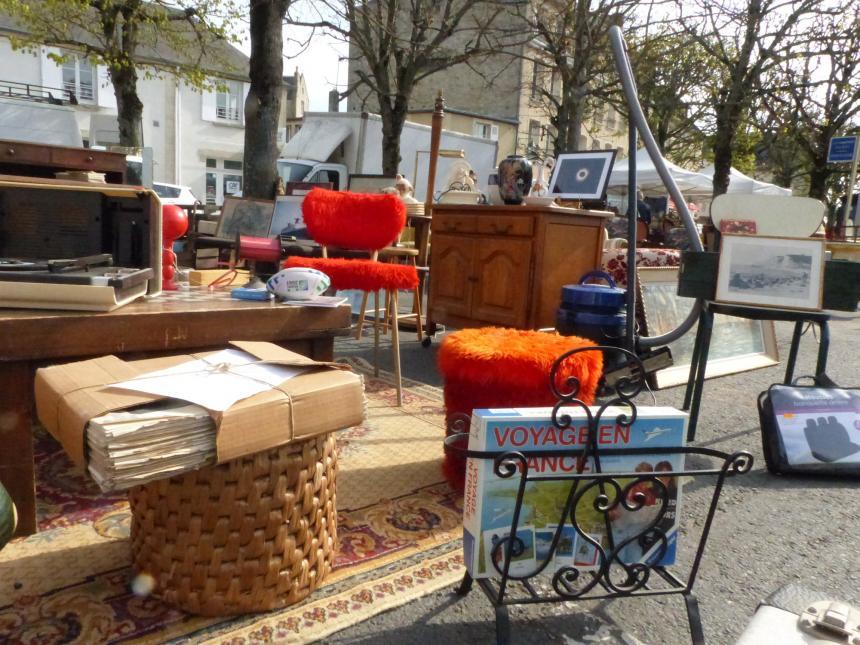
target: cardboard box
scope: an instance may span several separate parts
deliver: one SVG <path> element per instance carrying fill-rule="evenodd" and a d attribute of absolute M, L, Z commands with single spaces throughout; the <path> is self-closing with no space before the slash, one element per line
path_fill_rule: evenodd
<path fill-rule="evenodd" d="M 305 366 L 316 368 L 286 381 L 282 385 L 237 402 L 225 412 L 211 412 L 217 428 L 216 451 L 220 463 L 296 441 L 357 425 L 363 421 L 365 404 L 362 379 L 343 364 L 318 362 L 267 342 L 233 341 L 231 345 L 269 363 L 290 366 Z M 34 382 L 38 419 L 60 443 L 76 464 L 85 467 L 86 427 L 90 419 L 106 413 L 156 401 L 163 397 L 110 388 L 111 384 L 192 360 L 193 356 L 181 355 L 128 362 L 111 355 L 94 359 L 39 369 Z M 196 357 L 212 354 L 206 351 Z"/>

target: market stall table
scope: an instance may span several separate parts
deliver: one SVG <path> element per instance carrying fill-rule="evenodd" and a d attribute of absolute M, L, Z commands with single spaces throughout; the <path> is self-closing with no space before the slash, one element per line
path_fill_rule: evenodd
<path fill-rule="evenodd" d="M 299 307 L 232 299 L 227 292 L 211 292 L 200 289 L 162 294 L 156 298 L 138 301 L 109 313 L 43 310 L 0 309 L 0 476 L 0 481 L 8 490 L 17 507 L 19 515 L 18 536 L 36 532 L 34 458 L 32 437 L 34 376 L 36 368 L 77 358 L 109 354 L 136 357 L 174 352 L 181 349 L 196 351 L 223 347 L 230 340 L 269 341 L 318 360 L 332 360 L 334 337 L 349 334 L 351 312 L 348 304 L 333 308 Z"/>

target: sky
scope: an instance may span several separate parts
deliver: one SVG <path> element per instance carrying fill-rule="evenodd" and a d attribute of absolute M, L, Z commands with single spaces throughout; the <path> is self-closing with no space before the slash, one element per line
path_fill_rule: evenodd
<path fill-rule="evenodd" d="M 346 44 L 338 41 L 328 35 L 318 32 L 311 38 L 307 46 L 303 47 L 303 43 L 308 40 L 309 29 L 292 26 L 284 26 L 284 75 L 292 75 L 297 67 L 304 76 L 309 95 L 309 111 L 328 111 L 328 92 L 336 86 L 342 91 L 345 89 L 348 70 L 348 61 L 344 59 L 348 52 Z M 250 56 L 250 44 L 247 35 L 239 48 L 246 54 Z M 341 104 L 341 110 L 345 110 L 345 100 Z"/>

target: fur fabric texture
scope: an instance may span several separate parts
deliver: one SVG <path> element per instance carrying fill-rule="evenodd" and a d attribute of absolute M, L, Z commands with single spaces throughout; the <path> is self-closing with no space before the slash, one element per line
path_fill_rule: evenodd
<path fill-rule="evenodd" d="M 389 290 L 412 290 L 418 287 L 418 274 L 415 266 L 359 259 L 321 258 L 289 257 L 283 264 L 283 268 L 302 267 L 316 269 L 328 275 L 331 280 L 331 285 L 337 290 L 357 290 L 366 291 Z"/>
<path fill-rule="evenodd" d="M 470 430 L 468 420 L 474 408 L 510 407 L 537 407 L 552 406 L 557 401 L 549 386 L 550 367 L 560 355 L 574 348 L 593 346 L 595 342 L 583 338 L 539 332 L 500 328 L 465 329 L 448 335 L 440 346 L 437 359 L 444 381 L 444 398 L 446 410 L 446 427 L 451 428 L 452 422 L 460 418 L 465 422 L 464 431 Z M 579 398 L 589 405 L 593 404 L 598 384 L 603 372 L 603 357 L 600 351 L 589 351 L 575 354 L 566 360 L 558 371 L 557 385 L 561 391 L 569 391 L 566 380 L 574 376 L 580 383 Z M 457 453 L 446 448 L 442 469 L 447 481 L 457 490 L 464 490 L 465 460 Z"/>
<path fill-rule="evenodd" d="M 316 188 L 308 193 L 302 204 L 302 214 L 309 233 L 314 241 L 327 246 L 334 246 L 348 249 L 379 250 L 395 242 L 406 223 L 406 205 L 398 196 L 387 194 L 367 194 L 344 191 L 333 191 Z"/>

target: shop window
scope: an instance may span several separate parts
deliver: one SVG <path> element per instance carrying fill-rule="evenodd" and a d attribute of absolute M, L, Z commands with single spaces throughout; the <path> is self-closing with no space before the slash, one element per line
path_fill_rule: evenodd
<path fill-rule="evenodd" d="M 224 197 L 241 193 L 242 189 L 242 162 L 237 160 L 206 159 L 206 166 L 207 170 L 205 178 L 206 188 L 206 204 L 222 206 Z"/>
<path fill-rule="evenodd" d="M 92 64 L 86 58 L 82 58 L 74 54 L 66 54 L 68 57 L 62 66 L 62 72 L 63 88 L 74 95 L 80 103 L 93 103 L 95 99 L 94 80 L 94 70 Z"/>

